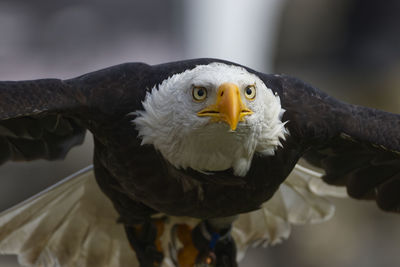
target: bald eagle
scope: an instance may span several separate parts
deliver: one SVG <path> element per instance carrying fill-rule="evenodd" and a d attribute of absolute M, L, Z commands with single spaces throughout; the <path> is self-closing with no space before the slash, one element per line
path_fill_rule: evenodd
<path fill-rule="evenodd" d="M 86 130 L 93 134 L 95 146 L 93 165 L 66 179 L 34 197 L 0 214 L 0 252 L 18 255 L 22 265 L 86 266 L 236 266 L 249 244 L 275 244 L 289 235 L 290 224 L 324 221 L 332 215 L 333 208 L 323 195 L 343 196 L 347 194 L 353 198 L 374 200 L 382 210 L 400 212 L 400 115 L 341 102 L 297 79 L 284 75 L 265 74 L 231 62 L 215 59 L 195 59 L 150 66 L 142 63 L 126 63 L 67 80 L 51 79 L 0 82 L 0 162 L 41 159 L 62 159 L 72 147 L 82 143 Z M 322 170 L 322 175 L 297 163 L 300 159 Z"/>

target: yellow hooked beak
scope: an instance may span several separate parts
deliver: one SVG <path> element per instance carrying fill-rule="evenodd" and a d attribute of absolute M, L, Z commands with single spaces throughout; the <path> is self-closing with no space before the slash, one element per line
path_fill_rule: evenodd
<path fill-rule="evenodd" d="M 203 117 L 207 116 L 212 118 L 214 122 L 223 121 L 229 124 L 232 131 L 236 130 L 239 121 L 244 121 L 244 116 L 254 113 L 244 105 L 242 101 L 239 89 L 237 85 L 232 83 L 225 83 L 220 85 L 217 91 L 217 99 L 215 104 L 209 106 L 202 110 L 197 113 L 198 116 Z"/>

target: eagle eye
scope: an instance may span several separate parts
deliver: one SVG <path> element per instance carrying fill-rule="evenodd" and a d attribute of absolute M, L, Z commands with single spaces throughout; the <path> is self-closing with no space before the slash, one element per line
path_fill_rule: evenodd
<path fill-rule="evenodd" d="M 254 99 L 256 95 L 256 90 L 254 85 L 250 85 L 246 87 L 244 91 L 245 97 L 249 100 L 254 100 Z"/>
<path fill-rule="evenodd" d="M 193 99 L 196 101 L 203 101 L 205 100 L 207 96 L 207 92 L 206 88 L 202 87 L 194 87 L 192 93 Z"/>

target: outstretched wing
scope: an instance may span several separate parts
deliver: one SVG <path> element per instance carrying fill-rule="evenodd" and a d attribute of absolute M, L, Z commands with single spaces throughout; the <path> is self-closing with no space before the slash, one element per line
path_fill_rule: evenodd
<path fill-rule="evenodd" d="M 70 80 L 48 79 L 25 81 L 0 81 L 0 163 L 10 160 L 31 160 L 41 158 L 49 160 L 63 158 L 70 148 L 82 143 L 86 129 L 90 129 L 95 123 L 99 124 L 103 121 L 111 121 L 119 116 L 123 116 L 128 112 L 141 106 L 141 97 L 145 92 L 149 66 L 141 63 L 127 63 L 90 73 Z"/>
<path fill-rule="evenodd" d="M 0 163 L 9 160 L 31 160 L 39 158 L 50 159 L 56 159 L 64 157 L 71 147 L 82 143 L 85 133 L 85 129 L 81 126 L 76 118 L 68 116 L 67 111 L 79 105 L 75 98 L 69 97 L 66 93 L 70 91 L 68 85 L 59 80 L 54 79 L 13 82 L 0 82 Z"/>
<path fill-rule="evenodd" d="M 400 212 L 400 154 L 396 151 L 378 144 L 360 139 L 356 139 L 346 134 L 342 134 L 332 140 L 328 145 L 311 148 L 304 156 L 311 164 L 325 169 L 326 174 L 323 178 L 328 184 L 339 185 L 343 185 L 347 187 L 348 194 L 352 197 L 360 199 L 375 199 L 380 208 L 390 211 Z"/>
<path fill-rule="evenodd" d="M 287 126 L 291 135 L 302 147 L 304 157 L 309 163 L 324 169 L 326 173 L 323 180 L 329 184 L 346 186 L 348 193 L 351 197 L 362 199 L 375 199 L 380 208 L 386 210 L 400 212 L 400 115 L 344 103 L 337 100 L 297 79 L 286 76 L 273 75 L 262 75 L 267 85 L 279 94 L 283 107 L 286 111 L 283 119 L 288 121 Z"/>

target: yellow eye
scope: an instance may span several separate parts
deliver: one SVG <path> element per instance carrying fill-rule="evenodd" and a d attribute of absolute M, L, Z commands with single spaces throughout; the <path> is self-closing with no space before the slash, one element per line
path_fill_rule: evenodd
<path fill-rule="evenodd" d="M 250 85 L 246 87 L 244 91 L 245 95 L 245 97 L 249 100 L 254 100 L 254 99 L 256 95 L 256 90 L 254 85 Z"/>
<path fill-rule="evenodd" d="M 203 101 L 205 100 L 207 96 L 207 92 L 206 88 L 202 87 L 194 87 L 192 92 L 193 98 L 196 101 Z"/>

